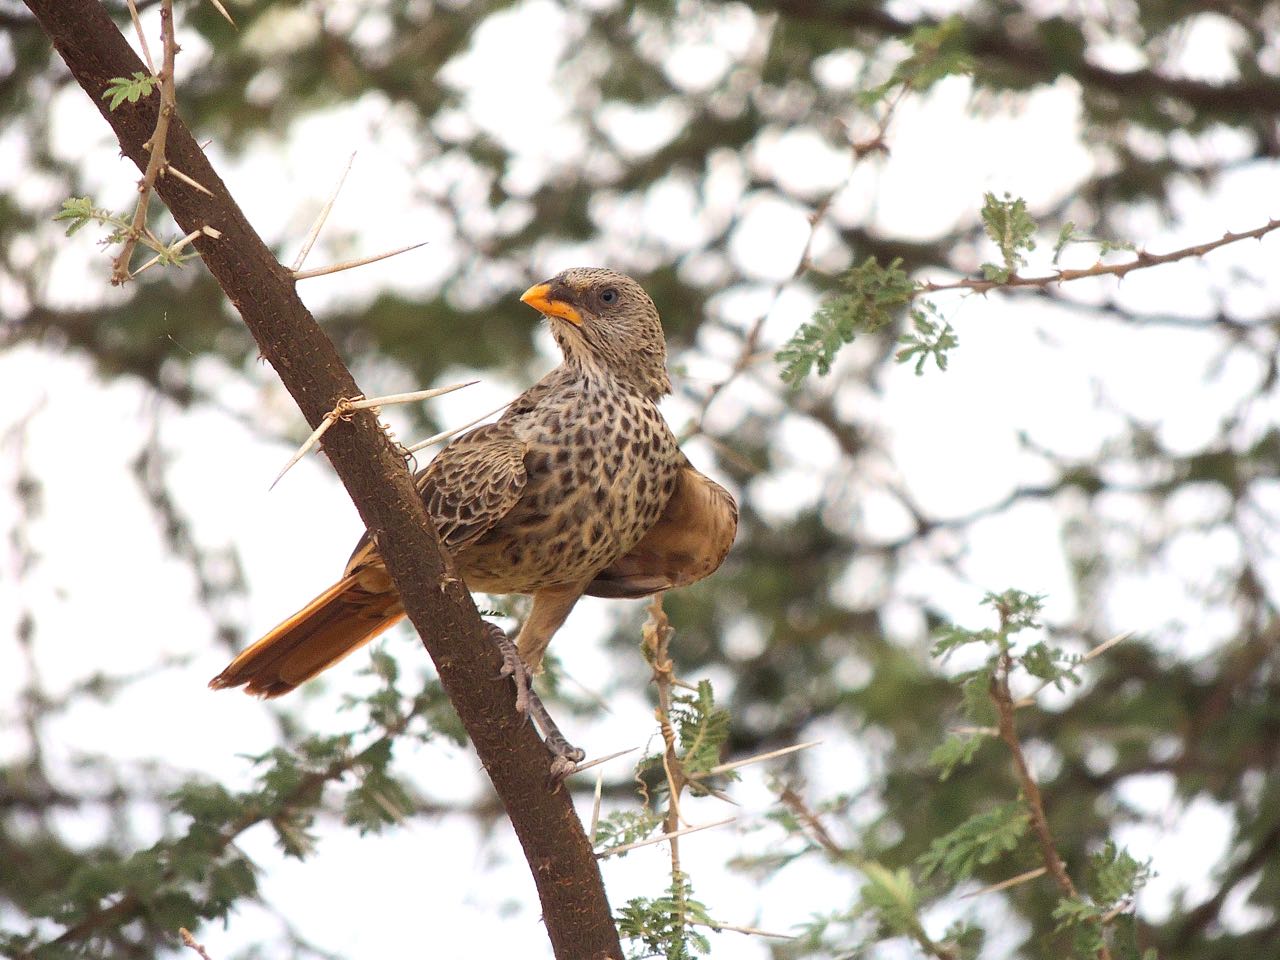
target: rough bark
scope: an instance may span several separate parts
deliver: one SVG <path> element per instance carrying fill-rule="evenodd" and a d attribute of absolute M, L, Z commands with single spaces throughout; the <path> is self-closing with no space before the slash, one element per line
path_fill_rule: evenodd
<path fill-rule="evenodd" d="M 518 835 L 538 889 L 546 927 L 557 958 L 581 960 L 622 956 L 597 864 L 566 790 L 553 793 L 547 788 L 548 756 L 532 727 L 516 715 L 512 684 L 495 682 L 500 660 L 482 636 L 482 623 L 465 585 L 449 572 L 435 533 L 404 465 L 371 415 L 361 414 L 330 429 L 323 442 L 326 454 L 375 540 L 425 646 Z M 361 392 L 335 349 L 297 295 L 294 281 L 252 228 L 179 116 L 174 117 L 168 133 L 167 160 L 211 191 L 209 197 L 172 176 L 160 177 L 156 189 L 185 233 L 211 225 L 221 238 L 199 237 L 196 248 L 311 425 L 316 426 L 339 399 Z M 26 0 L 73 76 L 115 131 L 124 154 L 143 170 L 149 157 L 144 146 L 156 125 L 159 93 L 109 112 L 101 95 L 109 79 L 146 70 L 98 0 Z M 421 868 L 448 871 L 450 865 L 432 863 Z"/>

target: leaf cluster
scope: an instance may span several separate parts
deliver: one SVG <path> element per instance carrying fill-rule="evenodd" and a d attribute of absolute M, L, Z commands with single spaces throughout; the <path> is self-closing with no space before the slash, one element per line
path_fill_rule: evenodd
<path fill-rule="evenodd" d="M 160 81 L 159 77 L 135 70 L 129 77 L 114 77 L 109 79 L 100 99 L 109 100 L 108 109 L 113 112 L 124 102 L 137 103 L 141 98 L 148 97 Z"/>
<path fill-rule="evenodd" d="M 806 378 L 815 367 L 821 376 L 829 373 L 836 354 L 860 334 L 874 332 L 891 323 L 914 295 L 916 287 L 902 267 L 902 259 L 896 258 L 885 268 L 874 258 L 869 258 L 860 265 L 850 269 L 839 279 L 846 292 L 826 300 L 815 313 L 777 353 L 783 381 L 795 385 Z"/>
<path fill-rule="evenodd" d="M 637 942 L 640 949 L 630 955 L 634 958 L 659 956 L 669 960 L 684 960 L 711 952 L 708 937 L 694 929 L 696 925 L 714 928 L 718 926 L 709 914 L 704 904 L 694 899 L 692 888 L 686 873 L 675 871 L 665 896 L 655 898 L 637 897 L 628 902 L 620 911 L 617 920 L 620 935 L 628 940 Z"/>
<path fill-rule="evenodd" d="M 987 191 L 980 213 L 981 220 L 989 238 L 996 244 L 1003 262 L 999 265 L 987 262 L 981 265 L 982 276 L 987 280 L 1004 283 L 1014 277 L 1020 268 L 1027 263 L 1025 254 L 1036 248 L 1034 236 L 1038 225 L 1027 211 L 1026 201 L 1022 198 L 1012 198 L 1007 192 L 1002 199 Z"/>

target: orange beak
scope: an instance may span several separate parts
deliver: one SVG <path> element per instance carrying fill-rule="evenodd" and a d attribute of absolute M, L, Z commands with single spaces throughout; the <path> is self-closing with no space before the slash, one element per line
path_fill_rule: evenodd
<path fill-rule="evenodd" d="M 551 293 L 551 285 L 547 283 L 540 283 L 529 288 L 521 297 L 521 301 L 545 315 L 561 318 L 577 326 L 581 326 L 583 321 L 578 311 L 566 301 L 552 298 Z"/>

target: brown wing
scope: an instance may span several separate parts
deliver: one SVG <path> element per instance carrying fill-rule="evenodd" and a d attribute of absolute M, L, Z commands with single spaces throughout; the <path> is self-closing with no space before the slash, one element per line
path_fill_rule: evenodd
<path fill-rule="evenodd" d="M 517 503 L 524 489 L 527 477 L 524 462 L 526 446 L 506 424 L 499 422 L 482 426 L 454 440 L 415 476 L 415 483 L 434 522 L 443 545 L 452 550 L 464 546 L 484 534 Z M 347 565 L 348 574 L 366 563 L 373 552 L 367 532 L 357 545 Z"/>
<path fill-rule="evenodd" d="M 738 520 L 737 504 L 724 488 L 696 470 L 687 461 L 678 474 L 676 488 L 660 519 L 635 548 L 597 575 L 585 591 L 588 595 L 615 598 L 634 598 L 693 583 L 709 575 L 721 565 L 735 538 Z"/>

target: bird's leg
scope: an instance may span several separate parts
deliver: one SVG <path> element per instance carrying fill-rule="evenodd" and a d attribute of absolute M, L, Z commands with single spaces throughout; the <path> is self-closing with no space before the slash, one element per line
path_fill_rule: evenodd
<path fill-rule="evenodd" d="M 503 665 L 500 671 L 500 677 L 512 677 L 516 685 L 516 709 L 533 720 L 543 737 L 544 743 L 553 757 L 551 775 L 553 782 L 558 782 L 571 772 L 576 764 L 585 758 L 585 751 L 571 744 L 561 732 L 533 687 L 533 678 L 518 651 L 516 645 L 498 625 L 486 621 L 486 626 L 494 643 L 503 657 Z"/>

